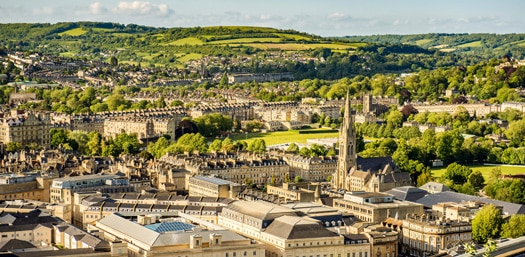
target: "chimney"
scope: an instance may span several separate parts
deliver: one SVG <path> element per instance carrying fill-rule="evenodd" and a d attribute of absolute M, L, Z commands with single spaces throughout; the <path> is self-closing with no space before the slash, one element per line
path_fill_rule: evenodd
<path fill-rule="evenodd" d="M 202 248 L 202 236 L 197 234 L 190 236 L 190 247 L 191 249 L 198 248 Z"/>
<path fill-rule="evenodd" d="M 209 235 L 210 237 L 210 247 L 216 246 L 220 246 L 222 243 L 222 236 L 221 234 L 213 233 Z"/>

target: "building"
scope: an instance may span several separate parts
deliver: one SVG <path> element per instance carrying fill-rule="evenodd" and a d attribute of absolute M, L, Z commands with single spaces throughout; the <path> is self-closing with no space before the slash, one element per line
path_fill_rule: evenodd
<path fill-rule="evenodd" d="M 344 198 L 337 198 L 333 200 L 335 208 L 352 214 L 363 221 L 373 223 L 378 223 L 383 221 L 390 217 L 404 217 L 408 214 L 416 214 L 420 215 L 424 213 L 423 205 L 405 201 L 394 200 L 394 196 L 385 193 L 365 192 L 362 191 L 356 192 L 345 193 Z"/>
<path fill-rule="evenodd" d="M 253 257 L 261 257 L 265 256 L 265 251 L 263 245 L 258 243 L 254 243 L 249 239 L 233 232 L 215 225 L 200 221 L 200 227 L 178 220 L 172 220 L 161 223 L 152 224 L 145 226 L 136 223 L 122 217 L 117 214 L 112 214 L 100 220 L 96 224 L 93 228 L 110 241 L 115 242 L 121 241 L 127 244 L 127 248 L 128 256 L 149 256 L 162 257 L 166 256 L 209 257 L 217 256 L 236 257 L 246 256 Z M 196 218 L 191 221 L 196 223 Z"/>
<path fill-rule="evenodd" d="M 19 143 L 25 146 L 32 144 L 43 147 L 49 147 L 51 138 L 50 132 L 51 126 L 51 119 L 49 113 L 35 112 L 27 112 L 16 110 L 12 110 L 11 114 L 5 112 L 3 116 L 0 120 L 0 143 L 6 145 L 9 143 Z"/>
<path fill-rule="evenodd" d="M 188 178 L 188 185 L 189 195 L 192 196 L 218 197 L 227 198 L 235 198 L 240 191 L 242 190 L 242 186 L 240 184 L 214 177 L 208 176 L 195 176 Z"/>
<path fill-rule="evenodd" d="M 290 172 L 293 177 L 299 176 L 306 181 L 327 181 L 334 173 L 337 169 L 338 158 L 335 156 L 305 157 L 298 155 L 294 154 L 292 155 L 285 155 L 284 158 L 290 167 Z"/>
<path fill-rule="evenodd" d="M 0 200 L 10 200 L 21 199 L 41 201 L 46 202 L 50 202 L 50 194 L 49 194 L 52 181 L 55 177 L 52 175 L 44 175 L 34 172 L 29 173 L 13 174 L 4 174 L 0 175 Z"/>
<path fill-rule="evenodd" d="M 467 221 L 462 221 L 445 219 L 441 216 L 425 215 L 412 215 L 408 214 L 403 221 L 401 245 L 402 245 L 402 251 L 405 255 L 416 256 L 430 256 L 438 253 L 442 250 L 451 248 L 460 245 L 471 242 L 472 232 L 471 222 Z"/>
<path fill-rule="evenodd" d="M 267 185 L 267 194 L 271 195 L 275 195 L 283 199 L 283 202 L 291 201 L 294 202 L 316 202 L 319 198 L 321 193 L 320 190 L 320 185 L 315 185 L 307 183 L 283 183 L 282 186 L 275 186 Z"/>
<path fill-rule="evenodd" d="M 25 241 L 35 245 L 44 244 L 51 244 L 53 241 L 52 225 L 62 221 L 37 209 L 26 212 L 4 212 L 0 213 L 0 232 L 0 241 L 6 241 L 15 239 Z"/>
<path fill-rule="evenodd" d="M 311 207 L 294 209 L 284 206 L 258 201 L 251 202 L 234 202 L 223 209 L 219 217 L 219 224 L 236 232 L 265 244 L 267 257 L 281 257 L 285 256 L 296 257 L 308 256 L 317 257 L 334 257 L 357 256 L 351 254 L 357 254 L 362 257 L 370 256 L 370 245 L 367 239 L 353 240 L 349 237 L 344 236 L 327 228 L 321 217 L 328 217 L 334 214 L 330 211 L 328 215 L 310 216 L 304 215 Z M 327 225 L 332 226 L 332 222 L 328 221 Z M 334 222 L 334 228 L 339 223 Z"/>
<path fill-rule="evenodd" d="M 350 191 L 384 192 L 398 186 L 409 186 L 413 184 L 411 177 L 408 172 L 400 172 L 398 167 L 396 166 L 391 157 L 384 157 L 364 158 L 357 156 L 356 149 L 356 133 L 353 126 L 355 121 L 352 112 L 351 103 L 348 93 L 347 96 L 344 117 L 339 133 L 339 154 L 337 171 L 333 175 L 333 187 L 339 190 Z"/>
<path fill-rule="evenodd" d="M 91 188 L 98 187 L 106 185 L 106 181 L 113 179 L 117 177 L 116 175 L 107 175 L 96 174 L 92 175 L 89 175 L 70 177 L 57 178 L 53 180 L 50 193 L 51 203 L 72 203 L 72 199 L 73 195 L 70 189 L 76 189 Z"/>

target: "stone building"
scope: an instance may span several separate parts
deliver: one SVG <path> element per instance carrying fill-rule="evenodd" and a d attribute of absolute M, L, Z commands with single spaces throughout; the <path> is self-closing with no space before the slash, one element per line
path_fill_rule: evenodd
<path fill-rule="evenodd" d="M 154 256 L 158 257 L 171 256 L 204 257 L 222 256 L 233 257 L 249 256 L 252 257 L 261 257 L 265 256 L 264 246 L 259 243 L 253 243 L 250 239 L 218 226 L 201 221 L 197 223 L 200 227 L 178 220 L 168 221 L 161 223 L 152 224 L 143 226 L 116 214 L 111 214 L 96 222 L 96 230 L 111 242 L 116 242 L 121 241 L 127 245 L 128 256 Z M 192 223 L 196 222 L 195 218 Z"/>
<path fill-rule="evenodd" d="M 390 217 L 404 217 L 408 214 L 416 214 L 420 215 L 424 213 L 423 205 L 405 201 L 394 200 L 392 195 L 382 193 L 364 192 L 352 192 L 344 194 L 344 198 L 337 198 L 333 200 L 333 204 L 334 208 L 350 213 L 363 221 L 373 223 L 378 223 L 383 221 Z"/>
<path fill-rule="evenodd" d="M 27 112 L 19 110 L 12 110 L 11 113 L 4 113 L 2 118 L 0 120 L 0 143 L 6 145 L 11 142 L 26 145 L 35 144 L 42 147 L 49 147 L 51 138 L 50 132 L 51 126 L 51 119 L 49 113 L 37 112 Z"/>
<path fill-rule="evenodd" d="M 408 214 L 403 221 L 402 237 L 401 242 L 402 248 L 402 252 L 407 255 L 414 256 L 429 256 L 435 254 L 444 249 L 449 249 L 456 246 L 471 242 L 472 240 L 472 229 L 470 221 L 454 221 L 442 218 L 441 216 L 435 217 L 431 215 L 412 215 Z"/>
<path fill-rule="evenodd" d="M 242 186 L 240 184 L 214 177 L 208 176 L 194 176 L 188 178 L 188 187 L 189 195 L 192 196 L 218 197 L 227 198 L 235 198 L 240 191 L 242 190 Z"/>
<path fill-rule="evenodd" d="M 396 166 L 391 157 L 382 157 L 364 158 L 357 155 L 356 150 L 356 133 L 354 127 L 354 116 L 351 112 L 352 109 L 349 96 L 347 95 L 345 110 L 344 118 L 339 133 L 339 154 L 337 171 L 333 175 L 333 185 L 336 189 L 350 191 L 384 192 L 398 186 L 409 186 L 413 184 L 412 180 L 409 174 L 405 172 L 400 172 L 398 167 Z"/>
<path fill-rule="evenodd" d="M 361 257 L 370 256 L 370 245 L 367 240 L 354 241 L 353 245 L 350 237 L 346 237 L 328 229 L 324 226 L 322 221 L 323 217 L 311 217 L 304 215 L 301 211 L 286 207 L 264 202 L 257 201 L 253 202 L 235 202 L 224 208 L 222 212 L 219 216 L 219 224 L 236 232 L 265 244 L 267 257 L 299 257 L 306 256 L 341 257 L 352 256 L 353 253 Z"/>
<path fill-rule="evenodd" d="M 293 154 L 288 154 L 283 157 L 290 167 L 290 172 L 293 177 L 299 176 L 303 179 L 307 181 L 327 181 L 334 174 L 337 169 L 338 157 L 336 156 L 305 157 L 299 155 Z"/>
<path fill-rule="evenodd" d="M 34 200 L 46 202 L 50 202 L 50 195 L 49 193 L 52 181 L 55 177 L 51 175 L 41 175 L 35 172 L 30 173 L 14 174 L 4 174 L 0 175 L 0 200 L 13 200 L 17 199 Z"/>

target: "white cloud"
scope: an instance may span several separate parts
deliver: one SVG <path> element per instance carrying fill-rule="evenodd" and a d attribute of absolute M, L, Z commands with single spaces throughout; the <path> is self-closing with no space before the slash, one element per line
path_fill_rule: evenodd
<path fill-rule="evenodd" d="M 105 7 L 104 8 L 100 2 L 95 2 L 91 4 L 90 4 L 88 8 L 90 14 L 95 15 L 99 15 L 107 12 L 107 9 Z"/>
<path fill-rule="evenodd" d="M 43 7 L 41 8 L 33 9 L 32 13 L 35 15 L 52 15 L 56 12 L 55 11 L 53 8 L 49 7 Z"/>
<path fill-rule="evenodd" d="M 165 4 L 153 4 L 149 2 L 141 1 L 134 1 L 132 2 L 120 1 L 117 5 L 113 10 L 113 13 L 118 14 L 134 15 L 151 16 L 166 16 L 174 12 Z"/>
<path fill-rule="evenodd" d="M 328 19 L 335 20 L 342 20 L 347 19 L 347 16 L 345 14 L 336 12 L 337 13 L 332 13 L 328 15 Z"/>

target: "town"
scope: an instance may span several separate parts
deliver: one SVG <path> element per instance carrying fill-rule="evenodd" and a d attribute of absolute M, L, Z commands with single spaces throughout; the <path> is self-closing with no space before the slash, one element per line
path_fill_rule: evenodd
<path fill-rule="evenodd" d="M 525 252 L 525 163 L 524 82 L 525 61 L 509 58 L 484 65 L 494 72 L 482 77 L 458 78 L 463 82 L 442 89 L 432 101 L 421 98 L 426 92 L 414 87 L 424 75 L 416 72 L 330 81 L 296 80 L 292 72 L 245 72 L 236 68 L 254 61 L 246 57 L 230 58 L 227 62 L 213 56 L 189 61 L 184 71 L 167 67 L 143 67 L 121 63 L 113 57 L 107 61 L 78 59 L 5 49 L 0 58 L 0 97 L 4 102 L 0 116 L 0 137 L 2 160 L 0 167 L 0 255 L 19 256 L 86 256 L 369 257 L 425 256 L 522 256 Z M 519 86 L 500 88 L 493 102 L 465 93 L 464 84 L 478 85 L 498 73 Z M 273 56 L 304 64 L 327 61 L 306 55 L 274 52 L 261 62 L 273 63 Z M 272 144 L 268 143 L 275 134 L 295 131 L 300 136 Z M 495 167 L 487 175 L 468 167 L 474 165 L 491 164 Z M 512 174 L 501 170 L 506 165 L 518 168 Z M 390 88 L 402 88 L 398 94 L 388 94 Z M 434 175 L 439 168 L 446 169 L 443 175 Z"/>

